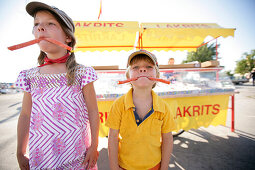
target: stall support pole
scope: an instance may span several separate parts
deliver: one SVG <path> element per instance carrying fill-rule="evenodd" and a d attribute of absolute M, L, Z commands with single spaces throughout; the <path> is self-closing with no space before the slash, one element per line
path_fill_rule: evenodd
<path fill-rule="evenodd" d="M 216 39 L 216 61 L 218 61 L 218 47 L 217 40 L 218 36 Z M 217 70 L 216 73 L 216 81 L 219 81 L 219 70 Z"/>
<path fill-rule="evenodd" d="M 231 97 L 231 104 L 232 102 L 231 106 L 232 104 L 231 108 L 232 112 L 231 121 L 231 132 L 234 132 L 234 113 L 235 109 L 234 102 L 234 93 Z"/>

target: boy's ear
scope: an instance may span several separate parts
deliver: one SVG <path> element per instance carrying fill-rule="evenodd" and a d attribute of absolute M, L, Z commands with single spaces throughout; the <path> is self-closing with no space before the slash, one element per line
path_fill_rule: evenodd
<path fill-rule="evenodd" d="M 129 79 L 130 77 L 129 72 L 130 70 L 130 66 L 128 66 L 128 67 L 125 74 L 126 74 L 126 78 Z"/>

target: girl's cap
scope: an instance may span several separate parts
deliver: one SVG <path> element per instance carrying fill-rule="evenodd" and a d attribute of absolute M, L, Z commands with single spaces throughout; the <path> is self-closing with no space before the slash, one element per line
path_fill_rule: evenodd
<path fill-rule="evenodd" d="M 50 6 L 46 4 L 39 2 L 31 2 L 27 4 L 26 9 L 26 10 L 30 16 L 34 17 L 34 14 L 39 10 L 47 10 L 51 12 L 60 18 L 70 30 L 74 33 L 75 29 L 75 28 L 74 24 L 72 20 L 64 11 L 60 10 L 57 8 L 53 6 Z"/>
<path fill-rule="evenodd" d="M 149 57 L 153 62 L 156 67 L 158 67 L 158 64 L 156 56 L 148 51 L 141 49 L 141 50 L 133 52 L 134 53 L 130 54 L 130 57 L 129 55 L 127 66 L 129 66 L 131 61 L 134 57 L 138 55 L 143 54 Z"/>

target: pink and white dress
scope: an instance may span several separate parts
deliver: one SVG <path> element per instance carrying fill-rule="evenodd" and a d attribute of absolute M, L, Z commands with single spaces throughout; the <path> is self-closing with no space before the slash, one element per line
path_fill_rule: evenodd
<path fill-rule="evenodd" d="M 82 88 L 87 84 L 96 80 L 97 80 L 97 75 L 95 71 L 92 67 L 86 67 L 82 65 L 78 65 L 76 69 L 75 82 L 72 86 L 68 86 L 67 83 L 66 73 L 54 74 L 41 74 L 38 67 L 27 70 L 21 71 L 16 82 L 16 86 L 22 89 L 22 90 L 30 93 L 32 97 L 32 106 L 30 122 L 29 141 L 29 161 L 31 169 L 85 169 L 86 167 L 82 165 L 82 163 L 85 157 L 86 151 L 91 144 L 91 135 L 87 109 L 82 92 Z M 97 169 L 96 165 L 93 169 Z"/>

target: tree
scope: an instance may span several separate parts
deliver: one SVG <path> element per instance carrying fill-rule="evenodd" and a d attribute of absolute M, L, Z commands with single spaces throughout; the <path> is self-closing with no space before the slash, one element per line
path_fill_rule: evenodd
<path fill-rule="evenodd" d="M 246 73 L 251 72 L 252 69 L 255 68 L 255 50 L 251 50 L 251 53 L 250 54 L 246 52 L 247 53 L 244 53 L 240 60 L 236 62 L 237 64 L 236 63 L 235 73 L 245 74 Z"/>
<path fill-rule="evenodd" d="M 181 63 L 186 63 L 190 62 L 195 61 L 203 62 L 212 60 L 216 59 L 216 43 L 215 45 L 214 43 L 210 45 L 206 44 L 198 48 L 196 52 L 188 52 L 187 59 L 188 60 L 185 60 Z M 220 46 L 219 44 L 218 47 Z"/>
<path fill-rule="evenodd" d="M 247 59 L 242 59 L 238 61 L 237 60 L 237 65 L 235 66 L 237 66 L 235 70 L 235 73 L 245 74 L 245 73 L 249 72 L 248 66 L 246 60 Z"/>
<path fill-rule="evenodd" d="M 230 78 L 231 77 L 235 74 L 232 74 L 230 70 L 226 71 L 225 70 L 226 76 L 227 74 Z"/>

